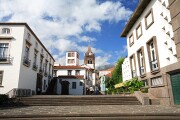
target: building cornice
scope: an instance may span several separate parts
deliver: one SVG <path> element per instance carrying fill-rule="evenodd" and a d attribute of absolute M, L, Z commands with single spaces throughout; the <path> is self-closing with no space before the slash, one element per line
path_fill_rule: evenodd
<path fill-rule="evenodd" d="M 13 25 L 17 26 L 15 25 L 22 26 L 26 26 L 26 27 L 33 35 L 38 41 L 41 45 L 47 52 L 51 57 L 54 61 L 55 61 L 55 60 L 48 50 L 46 48 L 42 43 L 40 40 L 29 26 L 27 23 L 23 23 L 9 22 L 0 22 L 1 27 L 3 25 Z"/>
<path fill-rule="evenodd" d="M 132 15 L 124 28 L 120 36 L 123 37 L 127 37 L 127 35 L 133 26 L 141 15 L 145 9 L 151 1 L 152 0 L 140 0 L 140 1 L 137 7 Z"/>

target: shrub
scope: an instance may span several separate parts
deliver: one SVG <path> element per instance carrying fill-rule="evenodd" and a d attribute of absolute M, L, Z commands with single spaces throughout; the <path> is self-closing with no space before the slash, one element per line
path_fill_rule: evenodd
<path fill-rule="evenodd" d="M 8 96 L 3 94 L 1 95 L 0 96 L 0 105 L 1 105 L 8 102 Z"/>

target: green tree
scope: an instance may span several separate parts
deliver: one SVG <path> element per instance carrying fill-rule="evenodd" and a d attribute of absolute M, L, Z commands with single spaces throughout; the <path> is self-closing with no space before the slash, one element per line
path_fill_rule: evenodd
<path fill-rule="evenodd" d="M 106 77 L 106 83 L 107 93 L 110 94 L 114 91 L 115 88 L 114 87 L 115 83 L 114 82 L 110 77 Z"/>
<path fill-rule="evenodd" d="M 120 58 L 118 61 L 116 66 L 115 67 L 114 71 L 112 73 L 112 80 L 113 80 L 115 84 L 121 83 L 123 81 L 122 78 L 122 66 L 124 59 L 125 58 Z"/>

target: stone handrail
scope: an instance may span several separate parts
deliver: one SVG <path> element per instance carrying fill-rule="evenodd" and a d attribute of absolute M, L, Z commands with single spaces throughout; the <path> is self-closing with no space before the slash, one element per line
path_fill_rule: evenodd
<path fill-rule="evenodd" d="M 143 104 L 141 105 L 150 105 L 149 97 L 144 93 L 143 93 L 140 91 L 135 91 L 134 94 L 138 100 Z"/>
<path fill-rule="evenodd" d="M 8 95 L 9 98 L 22 97 L 28 96 L 32 96 L 32 92 L 31 89 L 22 89 L 18 88 L 14 88 L 7 93 L 5 94 Z"/>

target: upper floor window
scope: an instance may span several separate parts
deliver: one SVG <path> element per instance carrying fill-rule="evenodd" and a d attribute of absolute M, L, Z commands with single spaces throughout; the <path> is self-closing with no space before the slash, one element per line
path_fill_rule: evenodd
<path fill-rule="evenodd" d="M 26 45 L 25 52 L 25 57 L 28 58 L 29 58 L 29 52 L 30 48 L 27 46 Z"/>
<path fill-rule="evenodd" d="M 68 53 L 68 57 L 74 57 L 74 53 Z"/>
<path fill-rule="evenodd" d="M 3 75 L 3 71 L 0 71 L 0 87 L 2 85 Z"/>
<path fill-rule="evenodd" d="M 158 61 L 157 56 L 158 55 L 157 52 L 158 54 L 157 50 L 155 42 L 156 43 L 154 36 L 151 41 L 150 39 L 150 42 L 148 42 L 147 47 L 148 50 L 149 48 L 148 52 L 149 54 L 148 55 L 150 62 L 151 71 L 155 71 L 159 69 Z"/>
<path fill-rule="evenodd" d="M 42 73 L 43 71 L 43 57 L 41 55 L 40 60 L 40 65 L 39 72 Z"/>
<path fill-rule="evenodd" d="M 72 75 L 72 70 L 68 70 L 68 75 Z"/>
<path fill-rule="evenodd" d="M 147 30 L 154 22 L 153 13 L 152 8 L 145 17 L 145 24 Z"/>
<path fill-rule="evenodd" d="M 68 59 L 68 63 L 75 63 L 75 60 L 73 59 Z"/>
<path fill-rule="evenodd" d="M 142 47 L 137 53 L 138 53 L 138 60 L 140 73 L 141 76 L 145 74 L 145 62 L 143 49 Z"/>
<path fill-rule="evenodd" d="M 75 72 L 76 75 L 80 75 L 80 70 L 76 70 L 76 74 Z"/>
<path fill-rule="evenodd" d="M 51 64 L 49 62 L 49 76 L 51 73 Z"/>
<path fill-rule="evenodd" d="M 27 39 L 30 40 L 31 38 L 31 34 L 29 33 L 27 33 Z"/>
<path fill-rule="evenodd" d="M 2 34 L 10 34 L 10 29 L 8 28 L 2 28 Z"/>
<path fill-rule="evenodd" d="M 25 49 L 25 53 L 23 62 L 25 66 L 29 67 L 30 65 L 31 60 L 29 60 L 29 55 L 30 47 L 26 45 Z"/>
<path fill-rule="evenodd" d="M 136 36 L 138 40 L 142 35 L 142 29 L 141 22 L 136 29 Z"/>
<path fill-rule="evenodd" d="M 37 51 L 36 53 L 35 51 L 34 56 L 33 69 L 36 70 L 37 70 L 37 66 L 38 68 L 37 63 Z"/>
<path fill-rule="evenodd" d="M 43 47 L 41 50 L 41 54 L 43 54 Z"/>
<path fill-rule="evenodd" d="M 0 43 L 0 61 L 5 60 L 7 60 L 8 54 L 9 43 Z"/>
<path fill-rule="evenodd" d="M 46 59 L 44 66 L 45 76 L 47 76 L 47 71 L 48 61 Z"/>
<path fill-rule="evenodd" d="M 129 38 L 129 46 L 132 46 L 134 43 L 134 38 L 132 33 Z"/>
<path fill-rule="evenodd" d="M 130 58 L 131 68 L 132 72 L 131 70 L 132 76 L 132 77 L 136 77 L 137 76 L 136 72 L 135 61 L 135 55 L 132 55 Z"/>
<path fill-rule="evenodd" d="M 36 41 L 35 46 L 36 50 L 38 47 L 38 43 Z"/>

